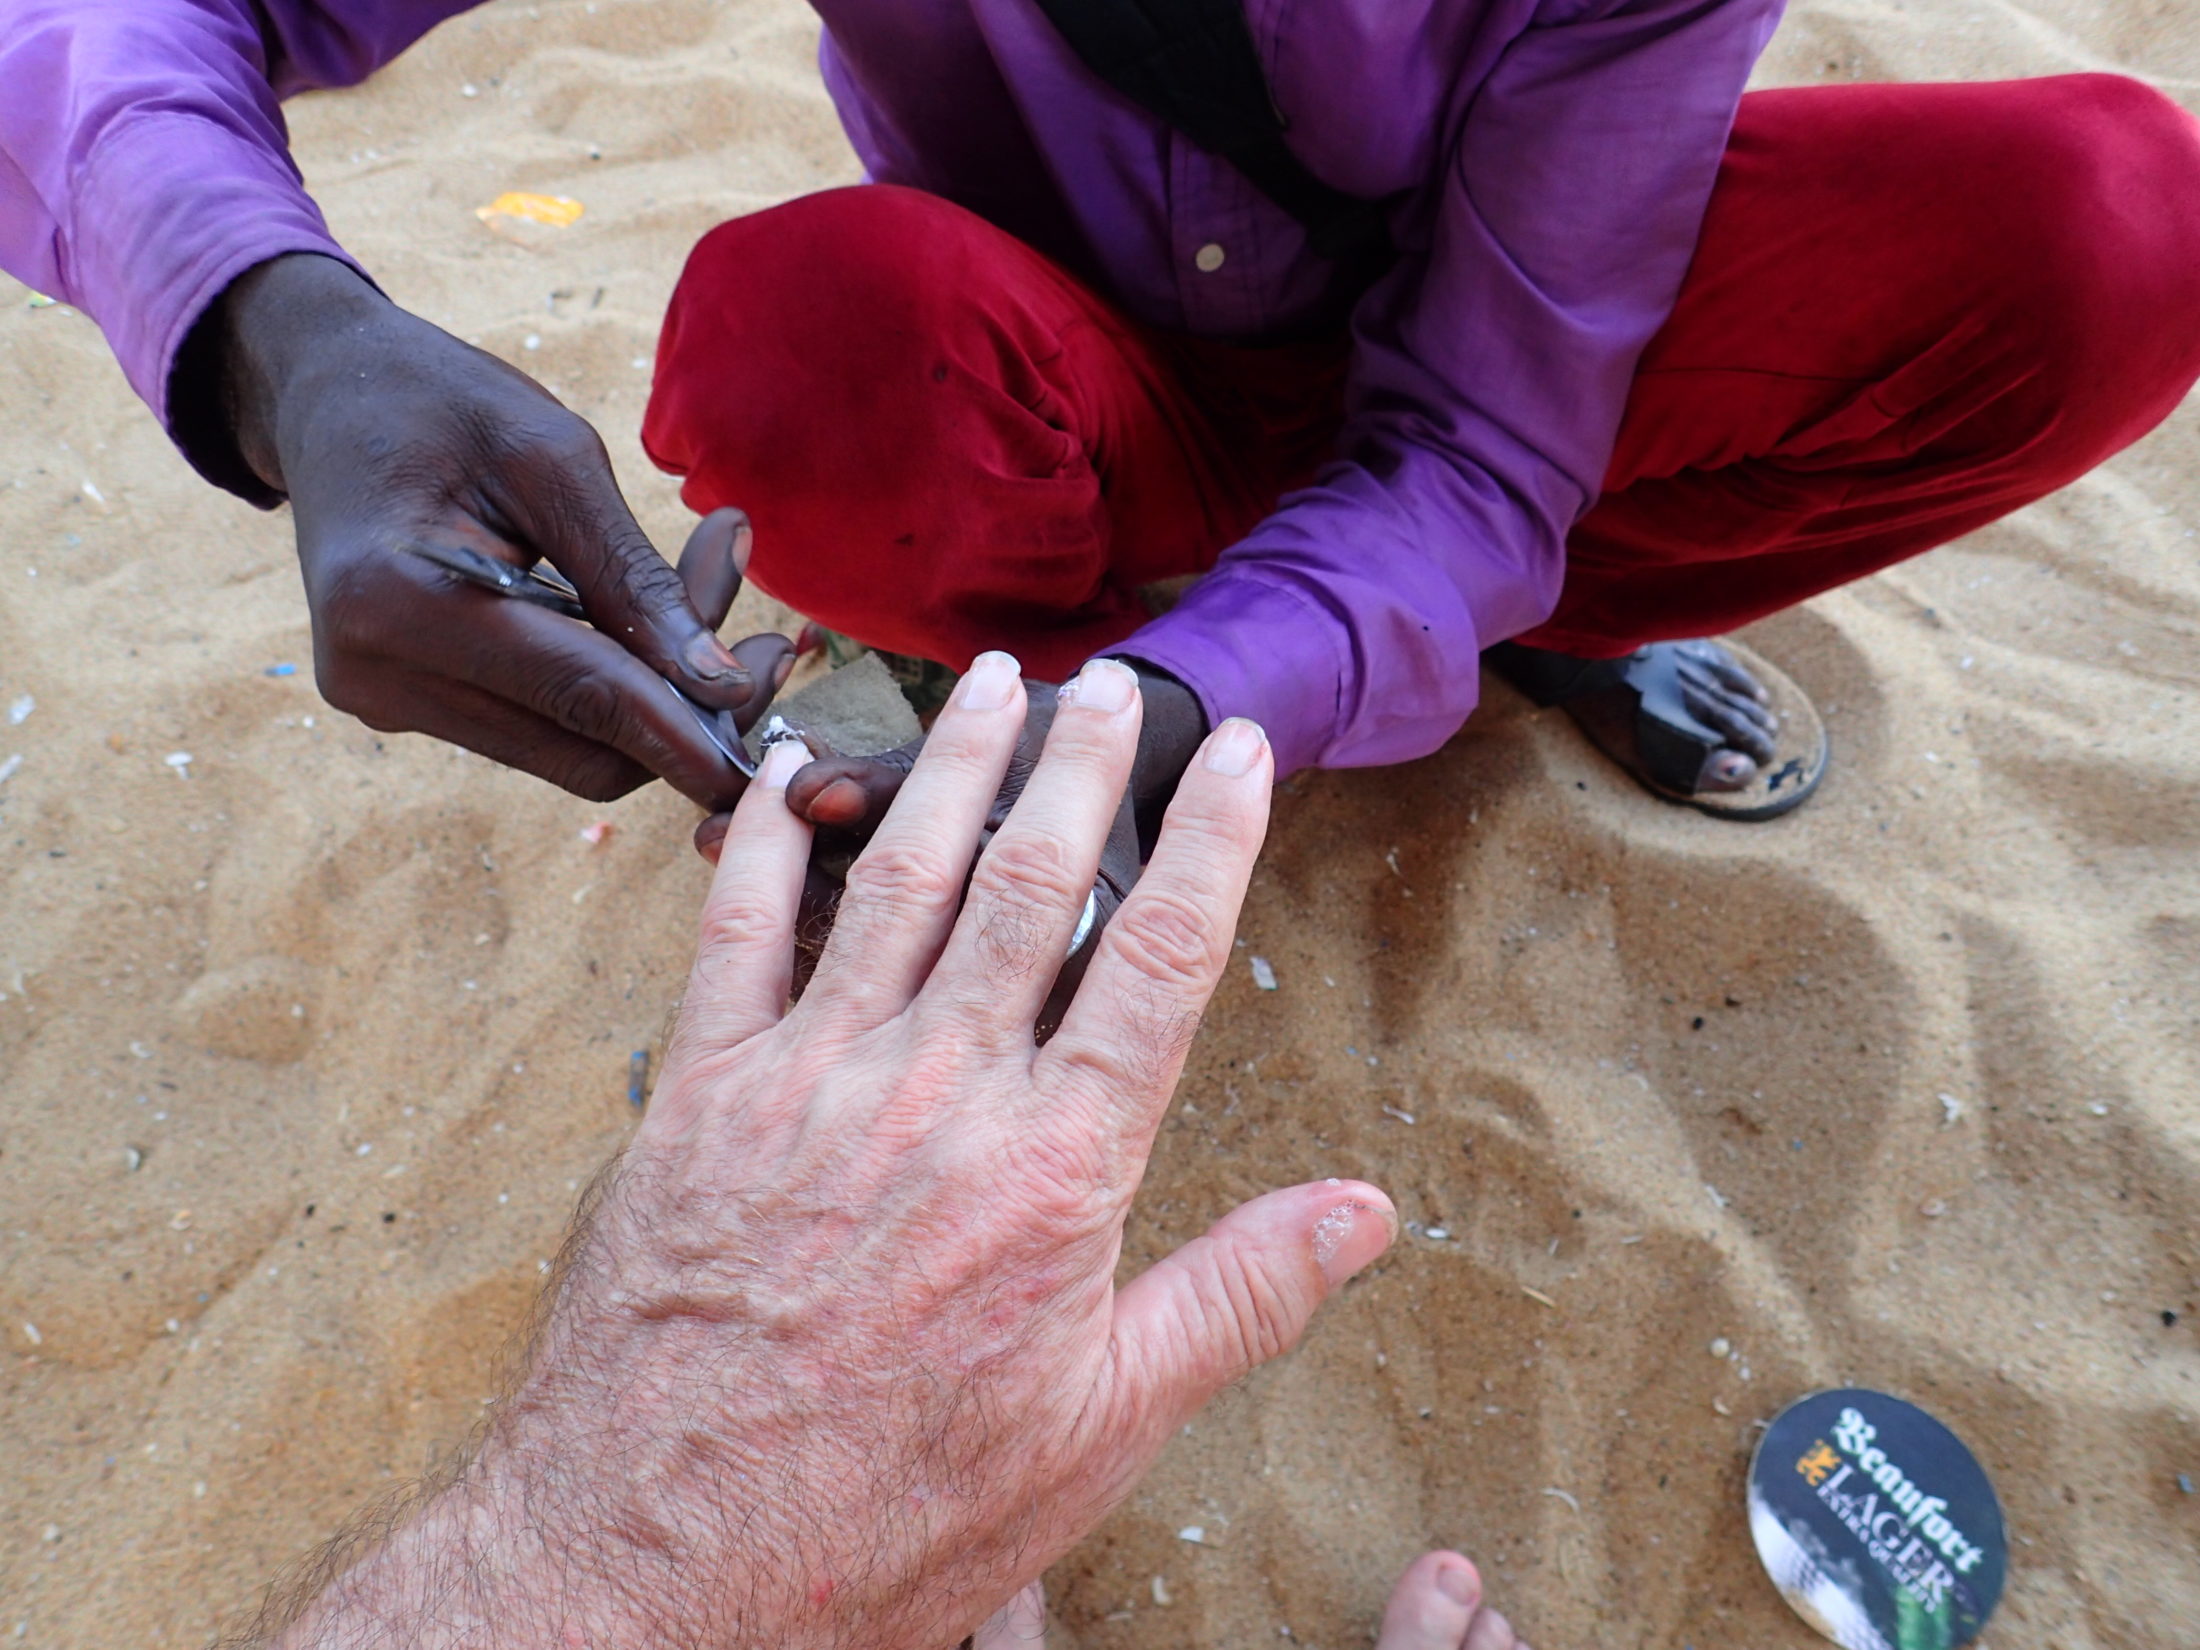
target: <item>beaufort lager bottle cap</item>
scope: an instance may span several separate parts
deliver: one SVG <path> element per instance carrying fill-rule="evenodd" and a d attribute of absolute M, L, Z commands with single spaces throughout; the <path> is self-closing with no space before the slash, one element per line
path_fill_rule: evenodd
<path fill-rule="evenodd" d="M 1969 1449 L 1939 1421 L 1909 1403 L 1875 1391 L 1849 1388 L 1814 1393 L 1795 1402 L 1775 1419 L 1759 1443 L 1750 1472 L 1749 1517 L 1758 1556 L 1784 1598 L 1809 1624 L 1847 1650 L 1956 1650 L 1979 1635 L 2000 1596 L 2006 1571 L 2006 1539 L 2001 1508 L 1991 1484 Z"/>

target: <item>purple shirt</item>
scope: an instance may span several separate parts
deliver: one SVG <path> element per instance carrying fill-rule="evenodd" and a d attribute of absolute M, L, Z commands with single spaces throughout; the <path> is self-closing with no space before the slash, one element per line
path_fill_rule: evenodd
<path fill-rule="evenodd" d="M 1148 323 L 1237 340 L 1349 321 L 1355 344 L 1339 458 L 1238 544 L 1180 602 L 1122 647 L 1190 684 L 1213 717 L 1248 714 L 1267 726 L 1283 769 L 1396 762 L 1432 751 L 1476 704 L 1479 649 L 1541 622 L 1558 597 L 1567 530 L 1597 496 L 1638 355 L 1675 300 L 1741 90 L 1783 0 L 1246 0 L 1293 152 L 1321 179 L 1355 196 L 1399 197 L 1390 224 L 1399 264 L 1355 302 L 1339 297 L 1299 226 L 1225 162 L 1205 154 L 1090 77 L 1032 0 L 814 0 L 827 25 L 824 76 L 870 175 L 948 196 L 1086 273 Z M 202 309 L 243 269 L 287 250 L 341 255 L 288 157 L 279 96 L 359 81 L 468 0 L 0 0 L 0 266 L 99 321 L 135 387 L 165 420 L 167 379 L 179 344 Z"/>

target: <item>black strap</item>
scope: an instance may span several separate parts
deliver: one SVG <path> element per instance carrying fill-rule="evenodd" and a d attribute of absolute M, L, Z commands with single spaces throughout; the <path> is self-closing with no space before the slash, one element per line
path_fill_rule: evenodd
<path fill-rule="evenodd" d="M 1313 250 L 1327 258 L 1350 261 L 1387 261 L 1390 252 L 1384 202 L 1363 200 L 1334 189 L 1310 173 L 1283 141 L 1287 123 L 1274 101 L 1241 0 L 1037 0 L 1041 8 L 1094 75 L 1202 148 L 1227 159 L 1276 204 L 1306 227 Z"/>

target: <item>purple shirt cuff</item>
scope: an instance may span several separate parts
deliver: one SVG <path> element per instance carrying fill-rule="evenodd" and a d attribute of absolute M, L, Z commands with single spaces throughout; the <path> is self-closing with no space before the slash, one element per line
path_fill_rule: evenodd
<path fill-rule="evenodd" d="M 1178 605 L 1108 652 L 1152 663 L 1184 683 L 1201 703 L 1211 727 L 1229 716 L 1245 716 L 1261 724 L 1273 747 L 1279 777 L 1318 764 L 1337 730 L 1340 688 L 1348 662 L 1339 655 L 1335 619 L 1299 592 L 1246 573 L 1220 569 L 1188 588 Z"/>
<path fill-rule="evenodd" d="M 194 322 L 231 281 L 255 264 L 289 252 L 317 252 L 358 267 L 338 246 L 285 155 L 195 114 L 127 116 L 107 132 L 84 164 L 77 185 L 79 235 L 69 279 L 83 309 L 99 321 L 132 385 L 164 422 L 169 425 L 169 376 L 178 350 Z"/>

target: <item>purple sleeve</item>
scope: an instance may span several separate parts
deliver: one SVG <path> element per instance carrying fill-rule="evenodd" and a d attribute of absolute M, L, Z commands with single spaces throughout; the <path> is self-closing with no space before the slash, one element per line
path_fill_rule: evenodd
<path fill-rule="evenodd" d="M 1249 714 L 1269 730 L 1281 768 L 1388 764 L 1424 755 L 1452 736 L 1477 703 L 1479 650 L 1542 622 L 1558 599 L 1567 531 L 1598 495 L 1638 356 L 1676 299 L 1744 83 L 1778 16 L 1778 0 L 1606 0 L 1544 9 L 1472 99 L 1426 243 L 1364 298 L 1354 316 L 1355 355 L 1339 460 L 1229 551 L 1181 603 L 1119 648 L 1186 681 L 1213 717 Z"/>
<path fill-rule="evenodd" d="M 246 268 L 287 251 L 313 251 L 343 258 L 290 158 L 278 94 L 357 81 L 440 21 L 476 0 L 265 0 L 0 0 L 0 260 L 0 267 L 40 290 L 78 305 L 101 325 L 134 388 L 167 423 L 168 376 L 178 348 L 200 311 Z"/>

